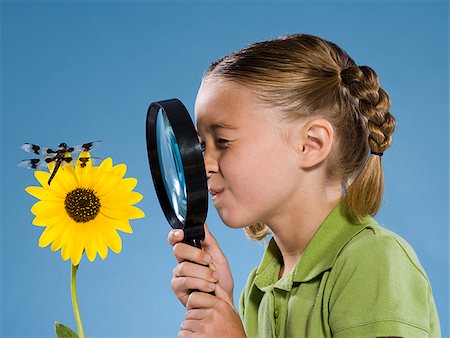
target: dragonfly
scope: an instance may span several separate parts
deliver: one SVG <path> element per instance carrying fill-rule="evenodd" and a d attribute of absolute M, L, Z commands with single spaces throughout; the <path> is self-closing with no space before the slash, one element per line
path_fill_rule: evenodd
<path fill-rule="evenodd" d="M 55 151 L 52 148 L 44 147 L 29 143 L 22 144 L 21 147 L 24 151 L 38 155 L 46 155 L 46 158 L 39 158 L 27 159 L 20 161 L 17 165 L 24 168 L 31 169 L 40 169 L 45 168 L 52 162 L 56 162 L 47 184 L 50 185 L 58 170 L 62 165 L 70 163 L 74 160 L 71 154 L 78 153 L 88 152 L 100 146 L 101 141 L 94 141 L 75 146 L 69 146 L 65 143 L 60 143 Z M 80 162 L 80 167 L 85 167 L 90 160 L 91 160 L 93 164 L 98 163 L 100 159 L 98 158 L 88 156 L 84 157 L 80 156 L 78 159 Z"/>

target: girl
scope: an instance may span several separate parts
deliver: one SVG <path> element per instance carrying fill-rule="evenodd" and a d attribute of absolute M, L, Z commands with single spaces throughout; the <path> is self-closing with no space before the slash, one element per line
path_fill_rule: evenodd
<path fill-rule="evenodd" d="M 168 238 L 179 264 L 174 268 L 171 287 L 187 311 L 178 337 L 369 337 L 390 336 L 413 337 L 440 337 L 440 326 L 429 282 L 412 248 L 402 238 L 377 224 L 373 217 L 380 207 L 383 191 L 382 155 L 390 146 L 396 121 L 389 112 L 390 102 L 387 94 L 379 85 L 376 73 L 369 67 L 359 66 L 337 45 L 314 36 L 304 35 L 290 35 L 273 40 L 256 43 L 222 58 L 211 65 L 204 76 L 195 104 L 195 114 L 199 137 L 203 145 L 209 192 L 222 221 L 231 228 L 243 228 L 251 238 L 259 240 L 270 234 L 271 239 L 259 266 L 251 272 L 240 299 L 240 318 L 233 304 L 233 279 L 226 259 L 206 225 L 203 251 L 182 243 L 183 233 L 180 229 L 171 231 Z"/>

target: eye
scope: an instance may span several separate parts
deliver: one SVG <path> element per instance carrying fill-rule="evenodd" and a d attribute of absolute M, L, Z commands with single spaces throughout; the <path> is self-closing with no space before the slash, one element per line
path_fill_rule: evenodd
<path fill-rule="evenodd" d="M 204 154 L 206 147 L 204 142 L 200 142 L 201 149 Z"/>
<path fill-rule="evenodd" d="M 229 141 L 225 139 L 220 138 L 218 139 L 217 139 L 216 143 L 221 147 L 226 147 L 228 145 Z"/>

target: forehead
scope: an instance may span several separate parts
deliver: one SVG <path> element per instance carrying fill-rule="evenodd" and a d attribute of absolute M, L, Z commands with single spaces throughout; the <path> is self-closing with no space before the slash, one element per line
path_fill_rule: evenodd
<path fill-rule="evenodd" d="M 195 104 L 195 115 L 197 127 L 199 130 L 222 126 L 231 128 L 236 126 L 236 124 L 241 124 L 251 117 L 258 108 L 259 104 L 255 94 L 249 89 L 241 85 L 221 80 L 210 79 L 203 82 L 198 92 Z"/>

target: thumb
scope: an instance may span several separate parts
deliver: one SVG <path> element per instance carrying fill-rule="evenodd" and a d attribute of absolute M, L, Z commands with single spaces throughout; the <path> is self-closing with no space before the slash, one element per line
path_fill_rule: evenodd
<path fill-rule="evenodd" d="M 228 303 L 232 308 L 236 310 L 234 307 L 234 303 L 232 298 L 230 298 L 230 295 L 217 283 L 214 290 L 214 294 L 216 297 L 221 299 Z"/>
<path fill-rule="evenodd" d="M 212 234 L 210 232 L 208 228 L 208 226 L 205 222 L 204 226 L 205 234 L 205 238 L 202 243 L 202 248 L 209 254 L 210 254 L 213 259 L 213 261 L 220 262 L 226 261 L 226 259 L 216 240 Z"/>

